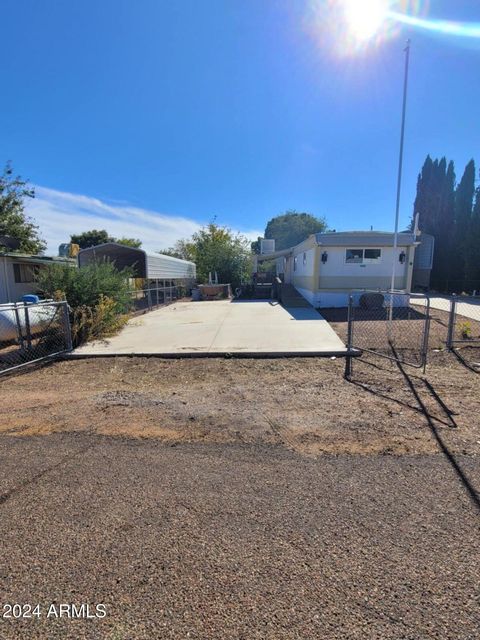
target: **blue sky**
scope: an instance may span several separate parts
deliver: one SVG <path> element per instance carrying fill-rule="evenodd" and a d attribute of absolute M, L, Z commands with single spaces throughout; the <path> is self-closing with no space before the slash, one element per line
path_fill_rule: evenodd
<path fill-rule="evenodd" d="M 472 156 L 479 160 L 480 48 L 476 41 L 403 27 L 383 42 L 351 55 L 343 55 L 347 46 L 341 31 L 334 29 L 325 10 L 327 2 L 308 0 L 81 0 L 17 0 L 2 5 L 2 98 L 0 102 L 1 162 L 11 159 L 16 170 L 37 186 L 38 197 L 30 208 L 52 250 L 72 232 L 104 226 L 113 234 L 140 236 L 148 249 L 165 248 L 217 215 L 217 221 L 254 237 L 270 218 L 290 207 L 326 217 L 331 229 L 393 228 L 402 82 L 404 40 L 412 37 L 412 50 L 401 223 L 406 226 L 411 214 L 417 174 L 427 153 L 454 158 L 458 175 Z M 422 9 L 429 19 L 480 20 L 478 2 L 432 0 Z"/>

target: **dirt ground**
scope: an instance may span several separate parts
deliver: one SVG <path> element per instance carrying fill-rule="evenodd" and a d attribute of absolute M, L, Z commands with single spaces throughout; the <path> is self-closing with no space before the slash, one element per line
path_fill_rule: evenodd
<path fill-rule="evenodd" d="M 59 362 L 35 371 L 4 379 L 0 383 L 0 402 L 2 409 L 1 433 L 19 436 L 65 432 L 82 432 L 158 439 L 173 445 L 180 442 L 278 444 L 303 454 L 316 455 L 325 453 L 376 454 L 432 453 L 438 451 L 438 443 L 432 428 L 437 430 L 451 451 L 471 455 L 480 453 L 480 422 L 477 374 L 463 366 L 453 355 L 439 351 L 429 364 L 426 384 L 420 370 L 406 367 L 407 381 L 393 362 L 370 355 L 354 361 L 352 383 L 343 379 L 344 359 L 301 358 L 262 360 L 238 359 L 201 359 L 171 360 L 136 357 L 123 357 Z M 411 385 L 417 390 L 421 402 L 415 397 Z"/>
<path fill-rule="evenodd" d="M 392 338 L 401 350 L 409 351 L 410 359 L 413 363 L 420 361 L 425 325 L 425 310 L 422 306 L 417 305 L 409 307 L 395 309 L 392 327 Z M 355 346 L 366 349 L 371 348 L 384 350 L 388 340 L 386 333 L 389 325 L 386 321 L 388 309 L 366 310 L 355 308 L 354 313 L 353 333 Z M 428 346 L 430 354 L 430 360 L 435 357 L 435 352 L 444 349 L 447 339 L 449 320 L 449 313 L 441 310 L 430 308 L 430 315 L 431 319 L 428 330 Z M 454 338 L 457 342 L 457 346 L 462 349 L 470 344 L 480 345 L 480 322 L 475 320 L 458 315 L 455 327 Z M 321 314 L 331 325 L 342 340 L 346 343 L 347 339 L 347 320 L 348 308 L 327 308 L 321 310 Z M 471 339 L 462 341 L 461 330 L 463 326 L 468 327 Z"/>
<path fill-rule="evenodd" d="M 467 346 L 461 351 L 470 368 L 453 354 L 433 348 L 426 374 L 368 353 L 354 360 L 351 382 L 343 379 L 345 360 L 324 358 L 263 359 L 169 359 L 126 357 L 62 361 L 0 380 L 0 603 L 40 604 L 40 619 L 0 619 L 0 638 L 7 640 L 149 640 L 155 638 L 213 640 L 474 640 L 480 627 L 478 531 L 480 472 L 479 376 L 471 364 L 480 361 L 480 349 Z M 48 619 L 50 604 L 105 604 L 107 616 L 93 619 Z"/>

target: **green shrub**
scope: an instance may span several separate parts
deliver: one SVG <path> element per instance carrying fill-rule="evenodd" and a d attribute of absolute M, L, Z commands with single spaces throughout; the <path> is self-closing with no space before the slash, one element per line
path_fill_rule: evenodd
<path fill-rule="evenodd" d="M 470 340 L 472 337 L 472 330 L 471 323 L 467 321 L 460 324 L 460 332 L 464 340 Z"/>
<path fill-rule="evenodd" d="M 102 295 L 99 301 L 94 307 L 84 305 L 77 307 L 73 310 L 72 327 L 72 337 L 74 345 L 78 345 L 84 342 L 98 338 L 108 337 L 118 332 L 126 323 L 128 319 L 128 315 L 124 314 L 118 314 L 114 300 Z"/>
<path fill-rule="evenodd" d="M 77 345 L 88 340 L 112 335 L 120 330 L 128 319 L 127 314 L 132 307 L 131 290 L 129 284 L 130 273 L 128 269 L 118 271 L 112 263 L 104 262 L 79 268 L 62 265 L 50 265 L 46 268 L 41 270 L 37 279 L 41 294 L 48 298 L 67 301 L 72 311 L 72 329 L 74 344 Z"/>
<path fill-rule="evenodd" d="M 68 304 L 74 309 L 83 305 L 93 307 L 98 304 L 103 295 L 115 301 L 115 312 L 124 313 L 129 310 L 131 303 L 131 298 L 129 282 L 130 271 L 126 269 L 122 271 L 117 270 L 111 262 L 104 262 L 78 268 L 62 265 L 50 265 L 40 271 L 37 279 L 41 294 L 50 298 L 57 298 L 63 294 L 63 299 L 67 300 Z"/>

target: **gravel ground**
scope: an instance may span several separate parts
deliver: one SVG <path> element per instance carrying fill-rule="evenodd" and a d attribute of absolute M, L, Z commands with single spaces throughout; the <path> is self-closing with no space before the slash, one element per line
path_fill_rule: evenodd
<path fill-rule="evenodd" d="M 86 434 L 60 433 L 46 436 L 0 437 L 0 568 L 1 602 L 40 603 L 44 615 L 38 620 L 1 620 L 1 639 L 135 639 L 139 638 L 258 639 L 435 639 L 472 640 L 478 638 L 480 565 L 478 513 L 444 455 L 364 456 L 304 456 L 278 445 L 214 444 L 182 444 L 171 447 L 156 439 L 138 440 Z M 108 616 L 90 620 L 51 619 L 44 616 L 50 603 L 105 603 Z M 480 458 L 460 456 L 456 458 L 475 485 L 480 485 Z"/>
<path fill-rule="evenodd" d="M 267 360 L 205 359 L 169 360 L 142 357 L 69 361 L 0 381 L 0 405 L 3 410 L 0 431 L 20 437 L 70 431 L 158 439 L 168 443 L 223 443 L 278 444 L 303 454 L 437 453 L 438 445 L 414 396 L 397 368 L 388 360 L 368 356 L 354 362 L 354 384 L 344 381 L 344 359 L 302 358 Z M 455 453 L 480 455 L 480 415 L 478 411 L 478 375 L 465 368 L 454 357 L 439 353 L 428 371 L 429 389 L 414 368 L 409 372 L 448 447 Z M 445 405 L 438 403 L 435 392 Z"/>
<path fill-rule="evenodd" d="M 477 640 L 480 627 L 479 503 L 470 498 L 480 487 L 480 418 L 478 410 L 478 375 L 450 354 L 432 351 L 426 379 L 409 367 L 405 377 L 393 362 L 370 355 L 354 361 L 352 383 L 343 380 L 343 359 L 233 360 L 120 358 L 62 362 L 0 381 L 2 420 L 0 427 L 0 603 L 40 604 L 40 619 L 0 619 L 0 639 L 126 639 L 269 639 Z M 106 604 L 107 617 L 87 620 L 46 617 L 50 604 Z M 470 362 L 480 361 L 479 349 L 471 348 Z"/>

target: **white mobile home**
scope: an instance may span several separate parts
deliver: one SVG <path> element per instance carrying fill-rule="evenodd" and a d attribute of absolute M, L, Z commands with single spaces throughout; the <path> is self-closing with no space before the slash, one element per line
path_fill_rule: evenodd
<path fill-rule="evenodd" d="M 55 264 L 68 264 L 72 266 L 76 266 L 76 261 L 68 258 L 38 256 L 16 253 L 0 253 L 0 304 L 20 301 L 23 295 L 37 293 L 38 287 L 36 280 L 38 274 L 40 270 L 48 265 Z"/>
<path fill-rule="evenodd" d="M 300 244 L 292 248 L 269 256 L 277 258 L 277 273 L 283 274 L 285 283 L 291 283 L 314 307 L 342 307 L 347 305 L 349 292 L 356 290 L 389 290 L 391 285 L 392 265 L 395 261 L 395 290 L 403 292 L 411 292 L 415 248 L 419 243 L 413 233 L 398 233 L 398 248 L 394 249 L 394 233 L 367 231 L 335 232 L 313 234 Z"/>

